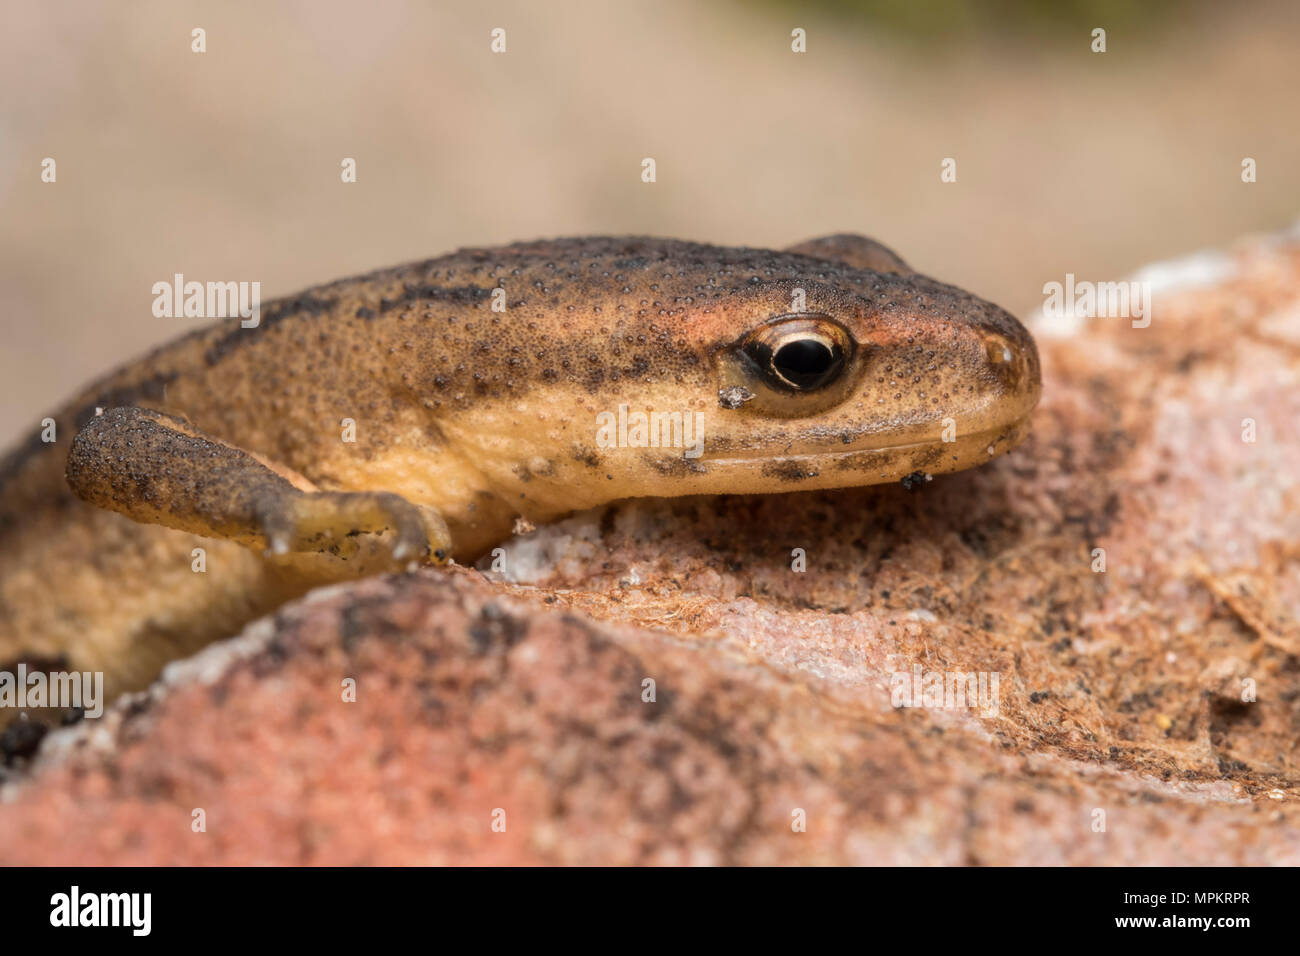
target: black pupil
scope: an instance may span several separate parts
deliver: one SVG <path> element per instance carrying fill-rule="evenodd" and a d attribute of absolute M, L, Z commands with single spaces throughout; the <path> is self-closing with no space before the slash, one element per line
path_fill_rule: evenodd
<path fill-rule="evenodd" d="M 772 357 L 773 368 L 788 382 L 800 388 L 813 388 L 823 383 L 837 369 L 838 357 L 823 341 L 811 338 L 795 339 L 782 345 Z"/>

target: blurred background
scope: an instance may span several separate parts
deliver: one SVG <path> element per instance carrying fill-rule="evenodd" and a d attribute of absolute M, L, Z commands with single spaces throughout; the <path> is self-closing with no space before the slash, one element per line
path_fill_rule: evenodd
<path fill-rule="evenodd" d="M 264 300 L 328 280 L 474 245 L 582 233 L 642 233 L 775 248 L 833 231 L 875 235 L 921 270 L 1025 314 L 1042 301 L 1041 284 L 1071 271 L 1082 278 L 1116 278 L 1148 262 L 1288 225 L 1300 216 L 1300 54 L 1300 3 L 1036 2 L 633 0 L 532 0 L 493 2 L 77 2 L 0 0 L 0 334 L 0 442 L 6 446 L 93 377 L 200 322 L 153 317 L 151 285 L 181 271 L 188 279 L 261 281 Z M 1241 183 L 1242 157 L 1258 161 L 1258 183 Z M 340 183 L 342 158 L 357 159 L 358 182 Z M 944 157 L 957 159 L 957 183 L 939 181 Z M 489 51 L 492 28 L 506 29 L 506 54 Z M 657 183 L 641 182 L 642 158 L 657 160 Z M 43 158 L 57 160 L 57 183 L 41 183 Z M 190 52 L 193 28 L 206 29 L 206 53 Z M 807 53 L 792 53 L 792 29 L 806 30 Z M 1105 54 L 1090 51 L 1095 27 L 1107 30 Z"/>

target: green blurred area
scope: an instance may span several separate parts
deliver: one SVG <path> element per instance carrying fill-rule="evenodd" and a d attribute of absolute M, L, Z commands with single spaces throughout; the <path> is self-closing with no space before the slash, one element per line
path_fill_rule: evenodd
<path fill-rule="evenodd" d="M 813 12 L 832 17 L 846 23 L 887 29 L 899 36 L 917 39 L 956 38 L 977 34 L 1030 35 L 1072 41 L 1077 39 L 1079 25 L 1129 31 L 1158 28 L 1174 16 L 1193 18 L 1200 16 L 1207 4 L 1190 0 L 981 0 L 977 2 L 953 2 L 949 0 L 763 0 L 764 4 L 786 16 Z"/>

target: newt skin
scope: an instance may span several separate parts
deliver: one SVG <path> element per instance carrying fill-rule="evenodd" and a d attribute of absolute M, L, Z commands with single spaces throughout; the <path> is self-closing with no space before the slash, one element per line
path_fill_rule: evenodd
<path fill-rule="evenodd" d="M 448 558 L 469 562 L 509 535 L 518 516 L 537 523 L 624 497 L 708 494 L 759 494 L 893 482 L 916 472 L 943 473 L 978 465 L 1021 441 L 1041 387 L 1033 339 L 1012 315 L 966 292 L 914 273 L 886 247 L 842 234 L 775 251 L 632 237 L 577 238 L 474 249 L 324 285 L 264 307 L 259 327 L 244 330 L 234 318 L 181 337 L 96 383 L 55 414 L 57 442 L 27 441 L 0 464 L 0 670 L 23 660 L 54 669 L 103 670 L 108 697 L 147 686 L 167 661 L 192 652 L 322 582 Z M 691 459 L 680 448 L 599 447 L 596 416 L 619 408 L 703 413 L 702 455 Z M 760 362 L 801 354 L 813 371 L 836 368 L 827 383 L 799 389 Z M 787 329 L 817 340 L 786 352 Z M 355 421 L 355 442 L 342 441 L 344 419 Z M 193 571 L 195 548 L 205 550 L 206 572 Z M 504 290 L 506 311 L 491 309 L 497 287 Z"/>

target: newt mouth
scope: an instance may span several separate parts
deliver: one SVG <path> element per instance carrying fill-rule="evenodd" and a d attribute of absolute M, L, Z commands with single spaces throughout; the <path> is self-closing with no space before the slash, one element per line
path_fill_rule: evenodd
<path fill-rule="evenodd" d="M 710 455 L 707 436 L 704 443 L 704 455 L 697 460 L 702 464 L 721 467 L 751 465 L 756 461 L 773 461 L 833 464 L 854 460 L 863 456 L 882 457 L 910 457 L 946 450 L 969 463 L 960 467 L 969 467 L 971 451 L 985 450 L 988 459 L 1017 446 L 1027 434 L 1031 413 L 1027 413 L 1008 423 L 964 434 L 957 432 L 951 442 L 942 438 L 877 444 L 866 442 L 843 443 L 840 447 L 829 445 L 819 448 L 805 445 L 796 451 L 792 444 L 779 452 L 771 445 L 729 449 L 717 455 Z"/>

